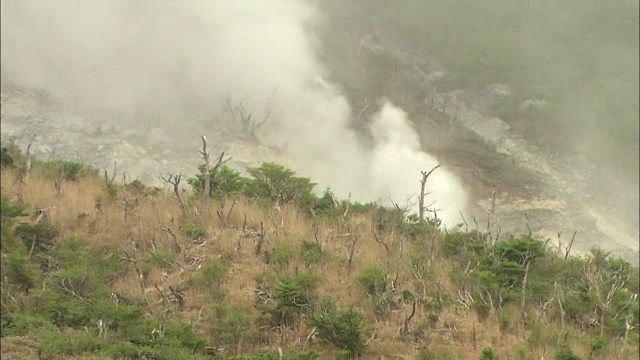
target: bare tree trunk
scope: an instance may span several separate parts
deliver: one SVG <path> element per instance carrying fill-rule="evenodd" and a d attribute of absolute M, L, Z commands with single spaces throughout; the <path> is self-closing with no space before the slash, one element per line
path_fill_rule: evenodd
<path fill-rule="evenodd" d="M 625 349 L 627 342 L 628 335 L 629 331 L 634 329 L 636 328 L 631 326 L 631 320 L 633 320 L 633 316 L 631 313 L 631 309 L 628 314 L 625 318 L 625 331 L 623 336 L 622 343 L 620 351 L 618 355 L 618 359 L 622 359 L 624 354 Z"/>
<path fill-rule="evenodd" d="M 30 142 L 27 147 L 26 156 L 25 173 L 24 178 L 26 181 L 29 177 L 31 173 L 32 165 L 32 160 L 30 150 L 34 141 L 36 137 L 35 133 L 31 138 Z"/>
<path fill-rule="evenodd" d="M 421 182 L 421 187 L 419 199 L 419 219 L 420 223 L 424 222 L 424 213 L 426 209 L 426 208 L 424 204 L 426 183 L 428 178 L 436 169 L 440 167 L 440 164 L 438 164 L 428 172 L 423 171 L 421 172 L 422 176 Z"/>
<path fill-rule="evenodd" d="M 207 149 L 207 145 L 206 136 L 202 136 L 201 139 L 203 144 L 203 148 L 201 154 L 205 162 L 204 181 L 204 191 L 203 195 L 206 205 L 210 204 L 209 203 L 210 192 L 211 172 L 211 167 L 210 163 L 209 152 Z"/>
<path fill-rule="evenodd" d="M 206 136 L 202 136 L 201 138 L 203 146 L 200 152 L 202 157 L 205 162 L 204 177 L 203 192 L 204 192 L 203 197 L 207 206 L 209 203 L 209 198 L 211 194 L 211 179 L 216 173 L 220 167 L 232 159 L 230 158 L 224 159 L 225 153 L 223 150 L 218 158 L 215 165 L 212 168 L 210 160 L 210 151 L 208 150 Z"/>
<path fill-rule="evenodd" d="M 166 178 L 162 176 L 161 177 L 165 182 L 170 184 L 174 187 L 173 188 L 175 195 L 174 199 L 178 201 L 180 205 L 181 209 L 187 211 L 188 209 L 186 205 L 183 201 L 180 195 L 180 191 L 179 186 L 181 179 L 182 175 L 180 174 L 177 175 L 169 174 L 167 178 Z"/>
<path fill-rule="evenodd" d="M 526 300 L 526 288 L 529 270 L 531 261 L 526 259 L 526 263 L 525 272 L 522 284 L 521 295 L 521 301 L 520 306 L 521 310 L 521 314 L 524 319 Z"/>
<path fill-rule="evenodd" d="M 575 240 L 575 237 L 577 233 L 577 231 L 574 231 L 572 238 L 566 250 L 564 258 L 565 262 L 568 259 L 571 249 Z"/>
<path fill-rule="evenodd" d="M 558 302 L 561 318 L 561 329 L 560 334 L 564 334 L 565 322 L 565 313 L 562 304 L 562 302 L 560 294 L 558 291 L 558 286 L 557 281 L 554 285 L 554 289 L 556 293 L 556 297 Z"/>

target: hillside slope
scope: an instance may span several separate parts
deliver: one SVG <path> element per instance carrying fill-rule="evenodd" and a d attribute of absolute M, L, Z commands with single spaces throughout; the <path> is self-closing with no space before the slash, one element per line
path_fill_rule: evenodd
<path fill-rule="evenodd" d="M 227 169 L 212 174 L 212 198 L 205 200 L 185 192 L 175 193 L 144 186 L 140 182 L 120 183 L 76 162 L 34 162 L 30 173 L 24 167 L 26 159 L 9 146 L 2 153 L 2 357 L 14 358 L 92 358 L 183 359 L 204 358 L 281 359 L 357 358 L 366 359 L 476 359 L 493 354 L 506 359 L 555 358 L 630 359 L 638 357 L 638 268 L 596 250 L 583 258 L 564 258 L 547 244 L 524 235 L 495 241 L 495 233 L 477 233 L 464 228 L 442 232 L 435 218 L 420 221 L 416 215 L 407 217 L 396 209 L 338 201 L 330 196 L 314 197 L 304 181 L 282 167 L 263 165 L 250 171 L 253 176 L 245 180 Z M 283 189 L 294 189 L 286 204 Z M 193 182 L 197 194 L 203 182 Z M 268 184 L 290 184 L 281 189 Z"/>

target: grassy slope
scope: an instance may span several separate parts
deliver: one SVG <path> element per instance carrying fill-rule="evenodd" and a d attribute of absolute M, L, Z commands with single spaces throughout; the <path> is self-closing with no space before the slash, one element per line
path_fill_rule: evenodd
<path fill-rule="evenodd" d="M 218 347 L 219 328 L 211 309 L 219 305 L 259 317 L 255 304 L 256 277 L 274 272 L 296 274 L 308 271 L 300 252 L 301 240 L 320 241 L 327 254 L 321 263 L 308 268 L 320 277 L 315 294 L 319 297 L 330 296 L 345 308 L 353 307 L 364 313 L 368 343 L 360 358 L 414 358 L 421 347 L 439 352 L 436 358 L 444 358 L 447 348 L 459 359 L 478 359 L 483 348 L 490 347 L 503 359 L 515 359 L 526 353 L 533 358 L 550 357 L 558 347 L 560 324 L 557 307 L 550 305 L 546 317 L 539 319 L 533 306 L 527 308 L 528 319 L 524 326 L 515 315 L 505 321 L 505 317 L 493 309 L 485 321 L 479 322 L 475 312 L 464 307 L 456 299 L 460 289 L 451 279 L 462 275 L 462 266 L 444 256 L 439 247 L 425 284 L 418 282 L 407 259 L 426 250 L 397 231 L 381 232 L 381 236 L 389 247 L 390 253 L 373 237 L 371 214 L 355 214 L 344 220 L 311 220 L 293 207 L 284 207 L 279 210 L 243 198 L 235 205 L 227 227 L 223 227 L 216 214 L 217 202 L 212 201 L 209 207 L 199 204 L 197 214 L 190 215 L 192 221 L 202 225 L 208 235 L 202 244 L 190 240 L 179 223 L 182 211 L 169 192 L 148 196 L 122 188 L 115 199 L 103 201 L 100 211 L 95 210 L 95 199 L 107 199 L 102 178 L 92 178 L 63 182 L 61 194 L 56 195 L 53 180 L 36 169 L 20 188 L 13 169 L 2 170 L 2 196 L 11 199 L 20 193 L 28 209 L 50 208 L 50 223 L 62 231 L 56 241 L 72 235 L 87 239 L 92 252 L 104 259 L 129 253 L 146 275 L 141 288 L 136 272 L 130 266 L 124 271 L 125 260 L 120 262 L 120 275 L 107 284 L 109 291 L 120 295 L 131 303 L 144 304 L 145 317 L 154 321 L 170 318 L 172 322 L 188 324 L 211 346 Z M 439 296 L 445 299 L 436 321 L 426 308 L 419 306 L 410 324 L 411 336 L 403 338 L 398 335 L 404 320 L 411 312 L 411 302 L 401 303 L 382 318 L 376 317 L 371 302 L 354 278 L 361 270 L 373 266 L 391 270 L 388 278 L 393 279 L 397 268 L 397 283 L 426 301 Z M 254 337 L 222 348 L 220 353 L 227 356 L 281 348 L 285 353 L 304 348 L 321 352 L 321 358 L 329 358 L 337 348 L 318 339 L 306 340 L 311 330 L 304 320 L 298 326 L 280 327 L 259 326 L 259 320 L 249 327 Z M 46 341 L 35 330 L 29 334 L 2 338 L 2 358 L 36 358 L 37 348 L 48 350 Z M 28 294 L 22 293 L 3 280 L 3 296 L 11 290 L 14 300 L 3 297 L 3 316 L 30 311 L 46 276 L 41 274 Z M 266 264 L 263 257 L 254 255 L 255 238 L 242 238 L 243 228 L 259 229 L 263 223 L 266 234 L 265 250 L 282 249 L 291 253 L 291 260 L 285 265 Z M 201 270 L 218 259 L 228 259 L 231 263 L 219 289 L 198 283 Z M 570 321 L 564 330 L 574 351 L 583 358 L 588 358 L 593 331 L 580 329 Z M 97 318 L 91 318 L 86 329 L 59 329 L 70 338 L 86 336 L 97 339 Z M 351 274 L 346 271 L 348 240 L 340 234 L 356 234 L 358 239 Z M 123 200 L 138 198 L 138 206 L 125 218 Z M 593 357 L 597 359 L 617 359 L 615 346 L 610 344 L 608 350 Z M 181 305 L 162 299 L 170 297 L 170 286 L 185 299 Z M 636 336 L 627 345 L 628 358 L 638 358 Z M 548 339 L 536 346 L 531 334 L 540 329 Z M 89 353 L 80 354 L 75 350 L 62 358 L 91 358 Z M 79 302 L 77 297 L 62 294 L 58 301 Z M 176 251 L 175 244 L 165 228 L 170 228 L 175 234 L 180 250 Z M 3 258 L 8 257 L 5 234 L 3 230 Z M 119 338 L 116 330 L 108 330 L 107 338 Z M 33 217 L 21 219 L 33 223 Z"/>

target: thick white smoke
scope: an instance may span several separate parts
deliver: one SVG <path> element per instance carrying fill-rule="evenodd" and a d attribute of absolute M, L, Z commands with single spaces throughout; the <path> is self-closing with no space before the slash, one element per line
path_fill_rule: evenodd
<path fill-rule="evenodd" d="M 417 134 L 403 111 L 387 102 L 371 120 L 371 134 L 376 142 L 373 149 L 362 144 L 350 128 L 351 108 L 336 87 L 323 81 L 326 71 L 316 56 L 317 44 L 309 28 L 321 22 L 319 14 L 307 3 L 288 0 L 181 1 L 71 0 L 56 2 L 45 0 L 2 0 L 1 25 L 2 81 L 43 88 L 84 110 L 112 109 L 135 116 L 140 121 L 159 121 L 168 126 L 181 121 L 188 113 L 218 113 L 220 101 L 227 94 L 246 98 L 249 104 L 260 109 L 274 93 L 271 119 L 260 135 L 261 141 L 282 147 L 299 172 L 324 186 L 330 186 L 340 198 L 352 193 L 355 200 L 368 201 L 380 199 L 401 203 L 419 191 L 420 172 L 436 166 L 438 160 L 421 151 Z M 429 178 L 429 202 L 436 201 L 434 207 L 442 209 L 439 215 L 447 225 L 457 222 L 466 202 L 466 195 L 459 180 L 442 167 Z"/>

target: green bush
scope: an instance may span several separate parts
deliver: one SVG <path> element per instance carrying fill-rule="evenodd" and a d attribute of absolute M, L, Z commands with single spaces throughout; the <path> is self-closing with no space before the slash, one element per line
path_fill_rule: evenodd
<path fill-rule="evenodd" d="M 567 348 L 563 348 L 563 349 L 558 350 L 555 355 L 555 359 L 558 360 L 581 360 L 581 358 L 574 353 L 571 349 Z"/>
<path fill-rule="evenodd" d="M 208 312 L 207 317 L 208 329 L 207 333 L 212 343 L 219 347 L 228 347 L 235 348 L 238 344 L 255 343 L 259 343 L 264 341 L 266 337 L 260 330 L 256 323 L 257 320 L 254 314 L 246 310 L 219 305 L 214 305 Z"/>
<path fill-rule="evenodd" d="M 228 276 L 230 267 L 228 262 L 223 259 L 216 259 L 210 261 L 203 266 L 200 270 L 200 274 L 199 276 L 202 282 L 208 287 L 220 287 L 224 282 Z"/>
<path fill-rule="evenodd" d="M 280 269 L 285 268 L 288 266 L 293 257 L 293 251 L 288 243 L 280 242 L 276 242 L 274 246 L 267 250 L 264 254 L 264 259 L 267 264 L 274 265 Z"/>
<path fill-rule="evenodd" d="M 244 190 L 249 180 L 241 176 L 239 172 L 223 164 L 216 172 L 211 174 L 210 183 L 210 196 L 216 198 L 220 198 L 224 196 L 240 195 Z M 203 164 L 198 167 L 199 173 L 194 177 L 188 179 L 187 182 L 192 188 L 195 194 L 198 195 L 204 192 L 205 176 L 205 165 Z"/>
<path fill-rule="evenodd" d="M 502 260 L 522 264 L 528 261 L 535 259 L 544 255 L 545 253 L 544 245 L 541 241 L 528 236 L 523 236 L 515 238 L 509 238 L 496 243 L 496 252 Z"/>
<path fill-rule="evenodd" d="M 133 193 L 133 194 L 142 196 L 142 197 L 159 195 L 162 191 L 162 189 L 158 187 L 151 187 L 144 184 L 139 180 L 136 179 L 131 182 L 126 184 L 125 188 Z"/>
<path fill-rule="evenodd" d="M 387 280 L 386 273 L 383 269 L 376 267 L 368 267 L 360 272 L 356 278 L 356 280 L 363 288 L 366 293 L 371 296 L 377 296 L 383 294 L 386 290 L 387 284 Z"/>
<path fill-rule="evenodd" d="M 295 172 L 280 165 L 273 163 L 263 163 L 260 167 L 251 168 L 247 169 L 253 178 L 248 183 L 245 191 L 248 196 L 267 200 L 274 201 L 281 205 L 285 205 L 311 195 L 315 185 L 310 179 L 302 177 L 297 177 Z"/>
<path fill-rule="evenodd" d="M 12 226 L 14 220 L 19 217 L 28 216 L 25 205 L 19 202 L 12 202 L 8 200 L 5 196 L 1 196 L 1 200 L 0 217 L 2 229 L 3 228 Z"/>
<path fill-rule="evenodd" d="M 337 308 L 335 301 L 325 298 L 318 305 L 316 309 L 308 320 L 309 326 L 315 327 L 319 338 L 329 342 L 340 348 L 348 351 L 354 355 L 360 354 L 364 347 L 364 335 L 363 322 L 364 318 L 363 314 L 354 309 L 341 310 Z"/>
<path fill-rule="evenodd" d="M 206 229 L 192 220 L 187 217 L 187 216 L 182 215 L 179 220 L 180 226 L 185 235 L 192 241 L 202 242 L 206 240 L 208 236 Z"/>
<path fill-rule="evenodd" d="M 35 286 L 38 275 L 38 267 L 30 261 L 26 254 L 19 250 L 14 250 L 3 262 L 3 273 L 7 278 L 11 284 L 13 284 L 26 292 L 27 292 Z"/>
<path fill-rule="evenodd" d="M 318 280 L 316 276 L 309 274 L 303 274 L 295 277 L 285 276 L 279 280 L 274 289 L 276 304 L 270 313 L 274 323 L 288 326 L 296 324 L 301 314 L 308 312 L 311 308 L 313 301 L 313 291 Z"/>
<path fill-rule="evenodd" d="M 2 147 L 0 153 L 0 166 L 4 168 L 13 168 L 14 164 L 14 160 L 8 148 L 6 147 Z"/>
<path fill-rule="evenodd" d="M 592 339 L 590 345 L 590 350 L 591 354 L 594 354 L 601 353 L 605 351 L 609 344 L 609 340 L 603 337 L 595 337 L 597 338 Z"/>
<path fill-rule="evenodd" d="M 325 255 L 323 250 L 322 245 L 311 241 L 303 240 L 301 246 L 301 254 L 306 266 L 308 267 L 313 264 L 317 264 L 321 262 Z"/>
<path fill-rule="evenodd" d="M 496 356 L 491 348 L 485 348 L 484 350 L 483 348 L 480 358 L 480 360 L 498 360 L 500 359 Z"/>
<path fill-rule="evenodd" d="M 24 164 L 26 160 L 25 156 L 15 142 L 11 142 L 6 146 L 2 146 L 0 153 L 0 166 L 4 168 L 15 168 L 17 164 Z"/>
<path fill-rule="evenodd" d="M 34 168 L 45 176 L 52 178 L 61 178 L 66 181 L 77 181 L 82 178 L 93 177 L 97 177 L 99 173 L 98 169 L 92 167 L 78 162 L 63 160 L 56 160 L 54 161 L 47 161 L 43 162 L 39 161 L 34 163 Z"/>
<path fill-rule="evenodd" d="M 45 222 L 42 222 L 34 224 L 24 223 L 18 224 L 14 230 L 15 236 L 21 239 L 27 250 L 33 248 L 33 253 L 34 255 L 46 253 L 53 245 L 55 240 L 59 233 L 59 231 L 53 226 Z"/>

